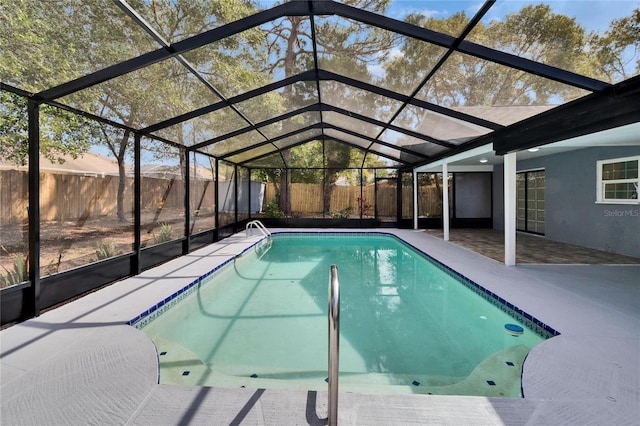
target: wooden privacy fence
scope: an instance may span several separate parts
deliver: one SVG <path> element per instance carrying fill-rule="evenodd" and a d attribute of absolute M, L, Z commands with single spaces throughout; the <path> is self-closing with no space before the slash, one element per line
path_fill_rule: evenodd
<path fill-rule="evenodd" d="M 303 215 L 319 215 L 323 213 L 323 189 L 321 184 L 293 183 L 291 187 L 291 212 Z M 360 186 L 335 186 L 332 192 L 330 202 L 330 212 L 337 212 L 352 207 L 352 215 L 359 215 L 359 198 L 361 197 Z M 435 186 L 421 186 L 418 193 L 419 215 L 440 216 L 441 196 Z M 378 216 L 396 216 L 397 206 L 397 191 L 395 187 L 387 186 L 379 186 L 377 197 Z M 413 217 L 413 197 L 411 188 L 402 188 L 402 213 L 403 217 Z M 370 206 L 365 213 L 370 216 L 374 215 L 375 189 L 374 185 L 363 186 L 362 195 L 365 204 Z M 276 196 L 275 186 L 271 183 L 266 185 L 265 203 L 270 203 Z"/>
<path fill-rule="evenodd" d="M 115 217 L 117 213 L 117 194 L 119 178 L 111 175 L 95 176 L 42 172 L 40 176 L 40 210 L 41 220 L 84 220 L 107 216 Z M 27 220 L 28 192 L 28 172 L 20 170 L 1 170 L 0 175 L 0 225 L 24 224 Z M 169 209 L 183 209 L 184 197 L 184 187 L 181 180 L 176 178 L 169 179 L 142 176 L 141 202 L 142 210 L 151 213 Z M 359 215 L 359 199 L 362 195 L 365 204 L 370 206 L 364 213 L 369 216 L 374 215 L 375 190 L 373 185 L 364 186 L 361 194 L 359 186 L 335 186 L 330 199 L 330 212 L 338 212 L 351 207 L 351 215 Z M 323 191 L 322 184 L 293 183 L 291 187 L 291 208 L 294 213 L 305 215 L 321 215 L 323 211 Z M 192 180 L 190 195 L 192 211 L 213 212 L 215 207 L 215 191 L 212 182 L 204 180 Z M 434 186 L 424 186 L 419 188 L 419 215 L 440 216 L 440 196 Z M 395 217 L 397 205 L 397 193 L 395 187 L 380 186 L 377 193 L 378 215 Z M 124 212 L 130 214 L 133 210 L 133 178 L 126 178 L 124 196 Z M 413 217 L 411 188 L 403 188 L 403 217 Z M 275 186 L 267 183 L 264 203 L 268 203 L 275 198 Z"/>
<path fill-rule="evenodd" d="M 291 186 L 291 211 L 300 214 L 310 214 L 321 215 L 323 212 L 323 184 L 293 183 Z M 359 199 L 361 195 L 359 186 L 335 186 L 332 192 L 330 200 L 330 211 L 335 212 L 352 207 L 352 214 L 358 214 Z M 363 199 L 368 203 L 373 205 L 374 191 L 374 186 L 363 187 Z M 267 184 L 265 198 L 265 203 L 268 203 L 275 198 L 276 193 L 274 184 Z"/>
<path fill-rule="evenodd" d="M 28 213 L 27 209 L 28 205 L 28 176 L 27 172 L 12 170 L 2 170 L 0 173 L 0 225 L 21 224 L 26 222 Z"/>
<path fill-rule="evenodd" d="M 117 215 L 117 195 L 119 180 L 118 176 L 109 175 L 101 176 L 88 176 L 77 174 L 67 174 L 42 172 L 40 176 L 40 216 L 43 221 L 85 220 L 100 217 Z M 28 172 L 17 170 L 1 170 L 0 175 L 0 224 L 5 225 L 26 223 L 28 212 Z M 168 179 L 143 176 L 141 183 L 141 206 L 143 210 L 151 213 L 167 209 L 183 209 L 184 201 L 184 187 L 180 179 Z M 191 183 L 191 204 L 193 210 L 213 211 L 215 206 L 214 187 L 211 182 L 194 179 Z M 124 202 L 123 206 L 125 213 L 130 214 L 133 210 L 133 178 L 125 178 Z"/>

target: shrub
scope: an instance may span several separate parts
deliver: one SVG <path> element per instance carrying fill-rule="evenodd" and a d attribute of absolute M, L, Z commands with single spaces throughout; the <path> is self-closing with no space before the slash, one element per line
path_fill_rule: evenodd
<path fill-rule="evenodd" d="M 159 234 L 156 234 L 154 230 L 153 235 L 153 239 L 155 244 L 159 244 L 165 242 L 172 241 L 172 225 L 168 223 L 160 223 L 160 229 Z"/>
<path fill-rule="evenodd" d="M 284 218 L 285 214 L 279 209 L 278 203 L 276 199 L 273 199 L 269 204 L 265 205 L 264 212 L 266 217 L 280 218 Z"/>
<path fill-rule="evenodd" d="M 3 268 L 6 273 L 0 273 L 0 287 L 7 287 L 21 283 L 28 280 L 27 262 L 26 257 L 21 254 L 17 254 L 14 261 L 13 268 L 10 270 L 4 267 Z"/>
<path fill-rule="evenodd" d="M 115 244 L 112 242 L 102 242 L 96 252 L 97 260 L 101 260 L 113 257 L 118 254 L 116 248 Z"/>

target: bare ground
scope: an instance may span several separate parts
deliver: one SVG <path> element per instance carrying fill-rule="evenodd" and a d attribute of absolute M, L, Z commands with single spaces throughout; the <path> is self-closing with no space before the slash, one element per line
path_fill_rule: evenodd
<path fill-rule="evenodd" d="M 134 240 L 132 219 L 122 222 L 113 217 L 102 217 L 83 221 L 51 221 L 41 222 L 40 228 L 41 268 L 41 275 L 48 275 L 81 266 L 98 260 L 105 255 L 116 255 L 132 251 Z M 17 256 L 21 256 L 26 259 L 28 252 L 28 224 L 8 225 L 0 227 L 0 274 L 5 274 L 9 270 L 13 271 Z M 161 225 L 167 223 L 170 227 L 170 239 L 176 239 L 184 235 L 183 215 L 172 216 L 168 212 L 167 217 L 177 218 L 170 221 L 156 218 L 151 215 L 142 218 L 142 247 L 158 243 L 163 236 Z M 216 226 L 213 215 L 196 218 L 191 232 L 199 232 Z"/>

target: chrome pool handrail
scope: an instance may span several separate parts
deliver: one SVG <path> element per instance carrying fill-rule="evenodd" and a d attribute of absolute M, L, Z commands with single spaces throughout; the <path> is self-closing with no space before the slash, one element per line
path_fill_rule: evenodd
<path fill-rule="evenodd" d="M 337 425 L 338 395 L 339 352 L 339 324 L 340 302 L 340 290 L 337 267 L 334 263 L 330 268 L 329 299 L 328 321 L 329 325 L 328 366 L 329 373 L 328 382 L 328 426 Z"/>
<path fill-rule="evenodd" d="M 265 237 L 269 237 L 271 236 L 271 232 L 258 220 L 254 220 L 247 223 L 245 228 L 245 232 L 247 237 L 249 236 L 249 230 L 253 228 L 255 228 L 259 230 Z"/>

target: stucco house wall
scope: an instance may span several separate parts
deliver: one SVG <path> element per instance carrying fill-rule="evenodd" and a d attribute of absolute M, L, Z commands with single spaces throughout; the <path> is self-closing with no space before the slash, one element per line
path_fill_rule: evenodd
<path fill-rule="evenodd" d="M 615 147 L 595 147 L 554 154 L 517 162 L 517 172 L 541 168 L 545 170 L 545 196 L 546 238 L 553 240 L 582 246 L 636 257 L 640 257 L 640 205 L 604 204 L 596 203 L 596 161 L 601 160 L 640 155 L 640 141 L 639 146 Z M 504 229 L 503 165 L 494 166 L 493 182 L 494 192 L 493 202 L 494 210 L 494 229 Z"/>

